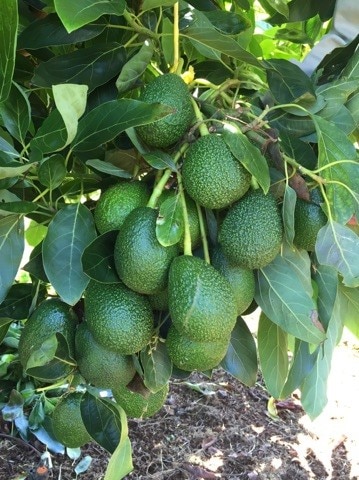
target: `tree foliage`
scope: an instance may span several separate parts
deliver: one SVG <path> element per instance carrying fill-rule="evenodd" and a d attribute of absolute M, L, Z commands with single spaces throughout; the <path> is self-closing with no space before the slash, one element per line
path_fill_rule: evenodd
<path fill-rule="evenodd" d="M 181 145 L 190 143 L 205 124 L 222 135 L 232 153 L 252 175 L 252 182 L 264 191 L 274 193 L 280 203 L 285 237 L 280 253 L 270 264 L 257 271 L 255 301 L 262 311 L 256 342 L 243 317 L 238 318 L 222 367 L 246 385 L 254 385 L 259 366 L 270 395 L 280 399 L 300 388 L 303 407 L 312 419 L 320 414 L 326 403 L 326 386 L 334 349 L 345 326 L 358 336 L 359 274 L 359 167 L 357 150 L 359 115 L 359 60 L 358 39 L 324 57 L 311 78 L 302 71 L 299 63 L 329 29 L 335 2 L 193 0 L 188 2 L 148 0 L 124 1 L 3 0 L 0 12 L 0 298 L 0 398 L 3 416 L 24 439 L 33 435 L 46 442 L 52 451 L 63 451 L 51 435 L 51 414 L 57 397 L 69 387 L 85 389 L 81 411 L 85 425 L 92 437 L 113 454 L 105 480 L 123 478 L 132 468 L 125 413 L 113 403 L 99 396 L 99 390 L 78 380 L 75 364 L 70 376 L 53 385 L 45 385 L 21 371 L 16 349 L 25 321 L 44 298 L 56 295 L 81 315 L 83 293 L 91 279 L 106 283 L 118 283 L 113 261 L 114 232 L 98 235 L 92 214 L 100 191 L 121 180 L 140 178 L 152 187 L 175 179 L 181 168 Z M 139 99 L 142 87 L 161 73 L 181 73 L 194 98 L 197 121 L 182 142 L 165 151 L 146 146 L 136 132 L 136 127 L 158 121 L 172 112 L 167 104 L 149 104 Z M 319 232 L 313 253 L 299 249 L 293 244 L 296 198 L 307 199 L 312 186 L 320 190 L 327 221 Z M 133 357 L 137 371 L 148 390 L 155 391 L 167 383 L 174 372 L 159 330 L 151 345 Z M 181 197 L 174 197 L 161 205 L 156 233 L 161 245 L 171 245 L 180 241 L 184 228 Z M 208 210 L 203 212 L 208 240 L 216 243 L 219 215 Z M 56 335 L 50 337 L 52 360 L 61 346 Z M 29 258 L 24 262 L 24 249 Z"/>

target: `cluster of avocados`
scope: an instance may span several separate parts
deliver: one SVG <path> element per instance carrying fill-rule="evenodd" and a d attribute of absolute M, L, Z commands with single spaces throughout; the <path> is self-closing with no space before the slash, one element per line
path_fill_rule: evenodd
<path fill-rule="evenodd" d="M 168 383 L 156 392 L 138 393 L 127 387 L 139 373 L 134 359 L 140 351 L 159 341 L 165 343 L 168 356 L 176 369 L 187 372 L 210 370 L 218 366 L 225 356 L 236 320 L 253 302 L 255 290 L 255 270 L 267 266 L 280 251 L 283 239 L 283 226 L 279 202 L 272 194 L 253 187 L 251 175 L 232 153 L 221 135 L 216 133 L 197 134 L 191 93 L 180 76 L 170 73 L 159 76 L 145 87 L 139 99 L 149 103 L 161 102 L 171 107 L 173 112 L 160 120 L 137 128 L 137 134 L 150 150 L 161 150 L 172 154 L 179 145 L 188 144 L 178 163 L 178 172 L 172 172 L 170 180 L 154 204 L 151 200 L 158 176 L 155 181 L 147 181 L 146 177 L 120 181 L 102 192 L 94 209 L 94 218 L 99 235 L 116 230 L 113 258 L 118 278 L 118 283 L 104 283 L 91 279 L 84 293 L 84 317 L 80 323 L 69 306 L 57 299 L 47 300 L 36 309 L 25 325 L 19 345 L 20 361 L 30 374 L 46 382 L 67 375 L 69 367 L 53 363 L 53 378 L 44 378 L 28 363 L 35 346 L 39 347 L 49 334 L 61 333 L 66 339 L 80 374 L 88 383 L 100 388 L 111 389 L 115 399 L 131 417 L 144 417 L 152 415 L 161 408 L 168 392 Z M 173 244 L 165 245 L 159 241 L 156 230 L 159 219 L 159 207 L 167 199 L 181 197 L 184 202 L 190 242 L 182 236 Z M 310 202 L 298 201 L 296 211 L 296 243 L 298 247 L 313 251 L 317 232 L 326 220 L 317 196 L 313 194 Z M 66 445 L 75 446 L 88 440 L 87 431 L 78 434 L 81 438 L 69 440 L 66 419 L 71 411 L 79 412 L 79 395 L 70 392 L 60 401 L 53 415 L 55 435 Z M 209 210 L 217 222 L 217 236 L 210 235 L 204 220 Z M 309 217 L 314 221 L 310 236 L 306 235 Z M 206 245 L 208 255 L 203 254 L 202 243 Z M 192 128 L 191 140 L 185 135 Z M 166 318 L 165 329 L 159 318 Z"/>

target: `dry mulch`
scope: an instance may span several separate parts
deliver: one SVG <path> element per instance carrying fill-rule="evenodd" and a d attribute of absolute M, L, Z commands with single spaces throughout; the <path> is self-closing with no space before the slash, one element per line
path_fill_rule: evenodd
<path fill-rule="evenodd" d="M 356 432 L 358 396 L 359 355 L 352 345 L 342 345 L 334 362 L 329 393 L 330 403 L 320 418 L 312 423 L 301 409 L 299 401 L 294 397 L 278 405 L 278 417 L 270 416 L 267 408 L 268 396 L 261 382 L 250 388 L 244 386 L 221 370 L 217 370 L 211 379 L 195 374 L 185 382 L 176 381 L 172 382 L 169 396 L 163 409 L 155 416 L 147 420 L 129 420 L 129 431 L 133 449 L 134 471 L 126 479 L 166 480 L 227 479 L 269 480 L 273 479 L 292 480 L 319 479 L 359 480 L 359 439 Z M 2 438 L 0 449 L 0 480 L 24 479 L 27 473 L 27 480 L 46 480 L 41 476 L 29 473 L 38 464 L 39 454 L 35 451 L 44 452 L 44 447 L 36 441 L 29 446 L 23 443 L 20 439 Z M 89 444 L 83 449 L 81 458 L 87 455 L 92 457 L 91 467 L 77 478 L 87 480 L 103 480 L 108 456 L 102 448 L 95 444 Z M 76 479 L 74 468 L 78 462 L 61 455 L 52 455 L 53 467 L 48 478 L 66 480 Z"/>

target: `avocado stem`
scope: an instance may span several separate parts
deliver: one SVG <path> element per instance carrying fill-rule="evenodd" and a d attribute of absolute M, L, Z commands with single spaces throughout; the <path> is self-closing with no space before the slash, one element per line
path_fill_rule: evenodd
<path fill-rule="evenodd" d="M 192 248 L 190 230 L 189 225 L 188 212 L 184 192 L 181 173 L 179 171 L 177 174 L 177 179 L 179 190 L 180 199 L 183 213 L 184 227 L 184 255 L 188 255 L 192 256 Z"/>
<path fill-rule="evenodd" d="M 197 211 L 198 215 L 199 221 L 200 230 L 202 243 L 204 254 L 204 259 L 206 263 L 210 264 L 210 259 L 208 242 L 206 233 L 205 229 L 205 225 L 202 210 L 199 204 L 196 202 Z"/>
<path fill-rule="evenodd" d="M 209 131 L 207 126 L 204 122 L 203 116 L 194 98 L 191 98 L 192 103 L 196 119 L 198 122 L 198 126 L 200 134 L 202 137 L 209 134 Z"/>
<path fill-rule="evenodd" d="M 151 196 L 147 204 L 147 207 L 152 208 L 156 208 L 158 200 L 163 191 L 173 172 L 173 169 L 166 169 L 163 173 L 161 177 L 153 189 Z M 181 145 L 180 149 L 176 153 L 174 157 L 173 156 L 174 163 L 177 163 L 178 161 L 190 145 L 186 142 Z"/>
<path fill-rule="evenodd" d="M 178 70 L 180 54 L 179 56 L 179 2 L 176 2 L 173 6 L 173 13 L 174 17 L 173 24 L 173 65 L 170 71 L 179 74 Z"/>

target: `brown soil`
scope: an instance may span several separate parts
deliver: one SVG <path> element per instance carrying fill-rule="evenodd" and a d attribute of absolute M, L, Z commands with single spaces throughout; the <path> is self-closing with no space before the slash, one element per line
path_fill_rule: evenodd
<path fill-rule="evenodd" d="M 312 423 L 303 412 L 295 396 L 278 406 L 278 417 L 269 416 L 267 407 L 268 395 L 259 381 L 255 387 L 247 388 L 221 370 L 216 371 L 211 379 L 193 374 L 187 382 L 174 381 L 171 385 L 170 394 L 162 411 L 154 417 L 143 421 L 129 420 L 129 430 L 133 449 L 134 469 L 126 480 L 148 479 L 165 480 L 227 479 L 269 480 L 274 479 L 293 480 L 316 479 L 359 480 L 359 445 L 357 408 L 359 401 L 359 355 L 356 344 L 346 342 L 339 345 L 334 359 L 328 392 L 330 401 L 321 416 Z M 38 476 L 28 473 L 38 464 L 39 455 L 34 449 L 44 452 L 43 446 L 35 442 L 30 446 L 17 439 L 3 437 L 0 447 L 0 480 L 45 480 L 47 476 Z M 77 478 L 89 480 L 103 480 L 108 458 L 106 452 L 95 444 L 89 444 L 83 451 L 80 459 L 74 461 L 65 456 L 52 455 L 53 467 L 48 478 L 65 480 L 76 479 L 74 468 L 82 457 L 88 455 L 92 457 L 91 467 Z"/>

